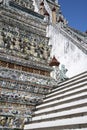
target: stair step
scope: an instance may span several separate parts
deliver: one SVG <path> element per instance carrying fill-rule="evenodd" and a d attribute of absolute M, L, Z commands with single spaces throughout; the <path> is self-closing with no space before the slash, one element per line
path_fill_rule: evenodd
<path fill-rule="evenodd" d="M 87 89 L 87 85 L 85 84 L 83 84 L 82 87 L 76 87 L 76 88 L 72 90 L 70 89 L 69 91 L 69 89 L 65 91 L 60 92 L 59 91 L 57 95 L 50 98 L 46 100 L 43 100 L 43 104 L 49 102 L 49 101 L 53 101 L 59 98 L 64 98 L 68 96 L 70 96 L 74 94 L 75 94 L 86 91 Z M 41 104 L 37 106 L 43 105 Z"/>
<path fill-rule="evenodd" d="M 59 119 L 64 118 L 69 118 L 74 116 L 75 117 L 83 115 L 81 116 L 86 115 L 87 115 L 87 106 L 85 106 L 85 107 L 73 109 L 67 110 L 69 111 L 65 110 L 63 111 L 59 113 L 59 112 L 47 114 L 45 114 L 42 116 L 43 115 L 33 117 L 32 120 L 32 122 L 30 123 L 39 122 L 40 120 L 40 122 L 44 120 L 45 121 L 58 119 L 57 118 Z"/>
<path fill-rule="evenodd" d="M 48 94 L 43 101 L 43 103 L 36 106 L 36 111 L 34 112 L 32 120 L 29 125 L 25 125 L 25 130 L 66 130 L 87 130 L 87 72 L 86 72 L 74 77 L 73 77 L 70 79 L 61 83 Z"/>
<path fill-rule="evenodd" d="M 41 114 L 54 112 L 66 110 L 72 109 L 85 105 L 87 105 L 87 99 L 80 99 L 80 100 L 67 103 L 56 106 L 53 106 L 49 108 L 45 108 L 40 110 L 35 111 L 34 115 L 35 113 L 35 115 L 39 114 L 40 115 Z"/>
<path fill-rule="evenodd" d="M 60 91 L 67 90 L 68 88 L 72 88 L 73 90 L 74 86 L 79 86 L 80 84 L 80 87 L 83 83 L 87 84 L 87 78 L 85 76 L 83 79 L 79 79 L 81 80 L 77 82 L 77 80 L 75 84 L 75 82 L 73 83 L 67 84 L 69 85 L 64 85 L 60 87 L 59 86 L 55 89 L 52 90 L 46 97 L 46 99 L 57 94 L 59 90 Z"/>
<path fill-rule="evenodd" d="M 59 92 L 58 95 L 57 95 L 53 97 L 49 98 L 49 100 L 43 100 L 43 103 L 35 107 L 38 108 L 45 106 L 47 103 L 48 105 L 50 101 L 52 104 L 53 100 L 55 102 L 57 100 L 58 100 L 69 97 L 70 96 L 72 96 L 83 92 L 87 92 L 87 85 L 84 85 L 86 86 L 82 86 L 81 88 L 76 88 L 75 90 L 69 91 L 68 90 L 63 92 Z"/>
<path fill-rule="evenodd" d="M 85 72 L 81 74 L 73 77 L 69 79 L 59 83 L 58 86 L 53 86 L 55 87 L 52 91 L 52 92 L 57 90 L 59 86 L 60 87 L 61 87 L 65 85 L 66 86 L 69 84 L 77 83 L 77 82 L 82 80 L 80 79 L 85 79 L 86 78 L 87 80 L 87 72 Z"/>
<path fill-rule="evenodd" d="M 51 117 L 46 119 L 47 118 L 39 120 L 38 119 L 34 121 L 31 122 L 31 124 L 40 122 L 44 122 L 57 120 L 70 118 L 83 116 L 87 116 L 87 112 L 80 113 L 79 111 L 79 113 L 71 114 L 69 114 L 61 116 L 57 117 L 59 116 L 55 117 Z M 45 116 L 47 116 L 46 114 Z"/>
<path fill-rule="evenodd" d="M 42 106 L 37 107 L 39 108 L 36 107 L 37 110 L 39 110 L 51 107 L 52 106 L 58 106 L 58 105 L 67 103 L 75 101 L 82 99 L 83 99 L 87 98 L 87 90 L 86 92 L 82 92 L 78 94 L 67 97 L 62 99 L 63 98 L 59 99 L 58 99 L 54 101 L 46 103 Z"/>
<path fill-rule="evenodd" d="M 72 128 L 76 128 L 74 127 L 79 128 L 83 127 L 84 129 L 85 125 L 87 128 L 87 116 L 82 116 L 80 117 L 76 117 L 64 119 L 50 121 L 44 122 L 45 121 L 36 123 L 33 124 L 25 125 L 25 129 L 32 130 L 40 129 L 41 130 L 42 128 L 46 128 L 44 129 L 47 130 L 47 128 L 51 128 L 54 127 L 54 130 L 56 126 L 58 130 L 59 130 L 59 127 L 61 130 L 61 126 L 64 130 L 65 127 L 63 126 L 71 126 Z"/>
<path fill-rule="evenodd" d="M 53 117 L 63 115 L 70 114 L 70 111 L 72 113 L 83 112 L 81 111 L 87 112 L 87 108 L 86 110 L 87 106 L 85 105 L 84 107 L 84 105 L 81 107 L 79 107 L 72 109 L 73 108 L 69 109 L 63 109 L 65 110 L 58 112 L 60 111 L 56 111 L 56 114 L 55 112 L 53 113 L 54 112 L 50 113 L 44 113 L 42 118 L 42 115 L 40 115 L 38 116 L 38 115 L 32 118 L 32 120 L 36 120 L 38 118 L 40 119 L 41 117 L 41 119 Z"/>
<path fill-rule="evenodd" d="M 63 126 L 57 127 L 55 127 L 55 129 L 53 127 L 51 128 L 45 128 L 47 129 L 43 128 L 33 129 L 33 130 L 87 130 L 87 128 L 85 128 L 87 125 L 84 124 L 80 125 L 82 124 L 78 125 L 74 125 L 74 129 L 73 126 L 69 125 L 65 126 L 61 127 Z M 32 130 L 32 129 L 28 129 L 28 130 Z M 78 129 L 78 127 L 79 127 L 79 128 Z M 84 128 L 83 129 L 83 127 L 84 127 Z M 25 130 L 26 130 L 26 129 L 25 128 Z"/>

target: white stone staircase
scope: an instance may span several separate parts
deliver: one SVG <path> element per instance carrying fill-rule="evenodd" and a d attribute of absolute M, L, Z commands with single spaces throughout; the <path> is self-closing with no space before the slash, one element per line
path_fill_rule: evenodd
<path fill-rule="evenodd" d="M 25 125 L 25 130 L 66 130 L 64 129 L 69 130 L 87 130 L 87 72 L 82 73 L 68 80 L 61 83 L 55 88 L 53 89 L 51 93 L 47 95 L 45 99 L 44 98 L 43 103 L 37 106 L 36 107 L 36 112 L 35 110 L 31 123 L 27 125 Z"/>

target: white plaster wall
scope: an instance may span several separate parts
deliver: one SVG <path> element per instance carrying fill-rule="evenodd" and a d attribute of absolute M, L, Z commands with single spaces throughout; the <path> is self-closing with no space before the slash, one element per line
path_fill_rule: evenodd
<path fill-rule="evenodd" d="M 54 54 L 59 61 L 61 64 L 60 63 L 60 67 L 62 63 L 63 65 L 64 64 L 67 69 L 68 69 L 67 76 L 70 77 L 74 76 L 82 72 L 87 71 L 87 55 L 82 52 L 82 50 L 81 50 L 73 43 L 66 37 L 61 34 L 58 27 L 56 26 L 49 25 L 51 26 L 47 27 L 47 36 L 50 38 L 49 43 L 50 44 L 52 45 L 51 56 L 51 58 Z"/>
<path fill-rule="evenodd" d="M 82 50 L 81 50 L 73 43 L 66 37 L 61 34 L 59 30 L 60 30 L 60 26 L 62 25 L 49 25 L 47 28 L 47 37 L 49 37 L 50 38 L 49 43 L 51 45 L 52 45 L 51 57 L 53 57 L 54 54 L 56 57 L 60 62 L 60 67 L 62 63 L 63 64 L 65 65 L 65 66 L 68 70 L 66 75 L 69 77 L 75 76 L 76 75 L 85 71 L 87 71 L 87 55 L 82 52 Z M 45 0 L 45 7 L 49 13 L 51 18 L 49 19 L 52 19 L 51 12 L 49 6 Z M 35 9 L 38 13 L 39 9 L 37 8 L 40 6 L 36 6 L 42 1 L 40 0 L 37 1 L 35 0 L 34 5 L 35 5 Z"/>

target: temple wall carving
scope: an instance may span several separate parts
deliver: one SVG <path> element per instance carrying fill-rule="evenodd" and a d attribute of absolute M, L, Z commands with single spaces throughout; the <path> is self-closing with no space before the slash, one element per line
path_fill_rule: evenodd
<path fill-rule="evenodd" d="M 49 51 L 49 47 L 47 45 L 48 40 L 45 38 L 33 33 L 29 32 L 24 32 L 23 30 L 19 30 L 19 28 L 15 28 L 8 25 L 4 24 L 2 30 L 0 31 L 1 35 L 0 37 L 1 37 L 0 43 L 0 47 L 2 50 L 6 50 L 8 54 L 10 54 L 21 57 L 25 57 L 25 59 L 27 59 L 32 58 L 33 60 L 40 61 L 41 58 L 44 61 L 46 61 L 50 55 Z"/>
<path fill-rule="evenodd" d="M 56 84 L 55 80 L 50 77 L 42 75 L 41 76 L 38 74 L 28 73 L 21 71 L 9 69 L 8 71 L 8 68 L 0 67 L 0 77 L 13 79 L 14 81 L 14 79 L 18 81 L 25 81 L 23 82 L 28 81 L 33 83 L 37 83 L 38 84 L 52 86 L 54 84 Z"/>
<path fill-rule="evenodd" d="M 50 76 L 50 73 L 44 70 L 37 69 L 24 66 L 15 64 L 13 63 L 8 62 L 4 61 L 0 61 L 0 66 L 2 67 L 11 68 L 9 69 L 14 69 L 27 72 L 34 73 L 47 76 Z"/>
<path fill-rule="evenodd" d="M 44 16 L 35 12 L 34 13 L 34 8 L 33 1 L 31 0 L 8 0 L 3 2 L 0 6 L 0 128 L 12 129 L 16 128 L 17 129 L 22 129 L 24 128 L 24 124 L 28 123 L 31 119 L 33 112 L 35 108 L 35 105 L 41 103 L 46 94 L 51 90 L 53 85 L 57 85 L 56 84 L 55 80 L 50 77 L 50 73 L 52 69 L 49 65 L 50 53 L 51 47 L 48 43 L 49 39 L 46 35 L 46 31 L 47 23 L 42 20 L 44 20 Z"/>
<path fill-rule="evenodd" d="M 15 2 L 18 4 L 22 6 L 25 7 L 34 11 L 33 1 L 32 0 L 13 0 Z M 12 0 L 11 0 L 12 1 Z"/>

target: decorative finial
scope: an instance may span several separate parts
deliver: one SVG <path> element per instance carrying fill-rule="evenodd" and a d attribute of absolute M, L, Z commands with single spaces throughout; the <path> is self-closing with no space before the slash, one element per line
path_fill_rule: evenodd
<path fill-rule="evenodd" d="M 59 66 L 60 63 L 55 57 L 54 55 L 50 63 L 49 62 L 49 66 Z"/>

